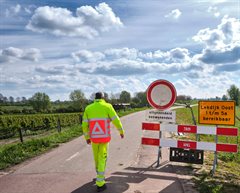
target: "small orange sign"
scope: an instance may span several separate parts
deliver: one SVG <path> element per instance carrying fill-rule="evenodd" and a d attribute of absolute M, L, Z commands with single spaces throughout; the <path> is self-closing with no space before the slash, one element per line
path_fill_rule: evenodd
<path fill-rule="evenodd" d="M 199 104 L 198 109 L 199 123 L 201 124 L 205 124 L 224 125 L 235 125 L 235 101 L 199 101 L 198 106 Z"/>

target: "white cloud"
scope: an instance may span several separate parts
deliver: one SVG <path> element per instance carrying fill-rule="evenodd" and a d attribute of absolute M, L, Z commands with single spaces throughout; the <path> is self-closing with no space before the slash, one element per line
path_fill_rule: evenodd
<path fill-rule="evenodd" d="M 163 52 L 159 50 L 152 52 L 143 53 L 136 49 L 124 48 L 120 49 L 108 49 L 102 52 L 92 52 L 88 50 L 81 50 L 71 54 L 75 59 L 77 63 L 75 65 L 80 72 L 90 74 L 102 74 L 110 76 L 123 76 L 139 74 L 155 73 L 159 72 L 163 73 L 167 73 L 172 72 L 173 74 L 188 69 L 192 69 L 199 68 L 199 66 L 191 62 L 191 58 L 188 50 L 184 48 L 176 48 L 169 51 Z"/>
<path fill-rule="evenodd" d="M 205 47 L 200 55 L 198 55 L 199 60 L 203 61 L 204 63 L 211 64 L 231 64 L 228 66 L 233 69 L 237 69 L 234 65 L 238 65 L 238 61 L 240 60 L 240 35 L 239 37 L 240 31 L 240 20 L 239 20 L 235 18 L 230 18 L 226 16 L 224 16 L 221 21 L 221 22 L 217 27 L 216 29 L 208 29 L 210 28 L 200 30 L 197 35 L 193 37 L 194 40 L 199 42 L 204 43 Z M 222 67 L 220 68 L 215 68 L 218 69 L 225 69 L 227 68 Z"/>
<path fill-rule="evenodd" d="M 220 97 L 224 94 L 226 94 L 226 90 L 230 88 L 228 87 L 233 84 L 236 84 L 232 79 L 224 74 L 219 74 L 218 76 L 214 76 L 211 74 L 203 74 L 203 77 L 196 79 L 192 80 L 191 78 L 187 77 L 182 77 L 175 81 L 174 84 L 178 89 L 177 90 L 178 94 L 190 95 L 190 96 L 199 98 L 200 95 L 201 97 L 202 98 L 206 98 L 213 97 L 217 96 Z"/>
<path fill-rule="evenodd" d="M 221 50 L 226 48 L 235 44 L 240 44 L 240 35 L 239 37 L 240 31 L 240 23 L 239 19 L 233 18 L 229 18 L 228 16 L 224 16 L 221 21 L 221 24 L 218 25 L 216 29 L 212 29 L 212 30 L 208 28 L 200 30 L 192 39 L 196 41 L 205 44 L 206 47 L 215 50 Z"/>
<path fill-rule="evenodd" d="M 219 12 L 217 7 L 215 6 L 210 6 L 207 10 L 207 12 L 213 14 L 216 18 L 220 16 L 220 12 Z"/>
<path fill-rule="evenodd" d="M 26 27 L 30 30 L 41 33 L 46 32 L 59 36 L 66 36 L 79 37 L 91 39 L 98 35 L 102 32 L 108 31 L 113 28 L 117 28 L 123 26 L 122 21 L 121 23 L 120 18 L 116 17 L 114 13 L 110 7 L 105 3 L 101 3 L 94 8 L 90 6 L 83 6 L 77 9 L 75 17 L 72 12 L 65 8 L 58 8 L 46 6 L 37 8 L 34 13 L 34 14 Z"/>
<path fill-rule="evenodd" d="M 225 44 L 239 44 L 240 42 L 240 20 L 236 18 L 229 18 L 228 16 L 224 16 L 222 19 L 221 23 L 222 24 L 218 25 L 218 29 L 223 32 L 225 39 Z"/>
<path fill-rule="evenodd" d="M 169 13 L 165 15 L 166 18 L 170 18 L 177 19 L 182 15 L 182 13 L 179 9 L 175 9 L 173 10 Z"/>
<path fill-rule="evenodd" d="M 22 49 L 13 47 L 9 47 L 2 50 L 0 50 L 0 63 L 5 62 L 12 62 L 16 60 L 21 60 L 36 61 L 40 58 L 41 54 L 39 49 L 34 48 L 26 49 Z"/>
<path fill-rule="evenodd" d="M 8 9 L 6 9 L 5 14 L 6 17 L 8 17 L 16 15 L 21 11 L 21 5 L 17 4 L 16 6 L 13 6 Z"/>
<path fill-rule="evenodd" d="M 239 45 L 232 48 L 225 49 L 220 51 L 218 50 L 205 49 L 203 52 L 201 58 L 200 56 L 200 60 L 206 63 L 211 64 L 217 64 L 232 63 L 236 63 L 239 59 L 240 61 L 240 45 Z"/>
<path fill-rule="evenodd" d="M 72 52 L 72 57 L 78 62 L 93 62 L 98 61 L 104 59 L 105 55 L 103 53 L 99 52 L 91 52 L 87 50 L 80 50 L 80 51 L 73 53 Z"/>
<path fill-rule="evenodd" d="M 193 41 L 194 40 L 198 42 L 204 43 L 208 48 L 213 49 L 221 49 L 225 45 L 223 41 L 225 37 L 222 31 L 217 29 L 211 30 L 208 28 L 207 28 L 199 31 L 197 35 L 193 37 Z"/>
<path fill-rule="evenodd" d="M 30 14 L 32 14 L 36 8 L 36 5 L 30 4 L 32 5 L 24 6 L 23 6 L 25 13 Z"/>
<path fill-rule="evenodd" d="M 92 26 L 100 31 L 108 31 L 113 27 L 117 27 L 122 26 L 122 22 L 121 22 L 120 18 L 116 17 L 114 13 L 110 7 L 105 3 L 100 3 L 99 5 L 94 8 L 90 6 L 83 6 L 77 9 L 76 13 L 78 17 L 80 17 L 84 18 L 86 24 Z"/>
<path fill-rule="evenodd" d="M 59 75 L 64 73 L 65 71 L 65 66 L 61 66 L 47 67 L 41 66 L 43 67 L 36 67 L 35 70 L 36 72 L 41 73 L 55 75 Z"/>

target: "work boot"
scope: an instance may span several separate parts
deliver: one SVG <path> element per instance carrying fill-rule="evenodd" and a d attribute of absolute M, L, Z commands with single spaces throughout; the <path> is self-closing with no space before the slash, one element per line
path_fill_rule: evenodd
<path fill-rule="evenodd" d="M 105 183 L 103 186 L 99 187 L 97 185 L 97 192 L 101 192 L 107 189 L 107 187 Z"/>

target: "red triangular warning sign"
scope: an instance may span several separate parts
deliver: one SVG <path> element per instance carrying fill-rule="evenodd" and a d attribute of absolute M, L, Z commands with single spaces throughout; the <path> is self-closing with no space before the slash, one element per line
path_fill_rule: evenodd
<path fill-rule="evenodd" d="M 93 128 L 92 133 L 92 134 L 96 135 L 100 135 L 105 134 L 103 129 L 101 127 L 98 122 L 96 122 Z"/>

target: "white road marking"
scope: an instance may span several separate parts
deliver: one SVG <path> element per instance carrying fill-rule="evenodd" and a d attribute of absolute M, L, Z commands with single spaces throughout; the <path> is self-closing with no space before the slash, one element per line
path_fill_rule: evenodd
<path fill-rule="evenodd" d="M 78 156 L 79 152 L 76 153 L 67 159 L 65 160 L 68 161 L 69 161 L 75 157 Z"/>

